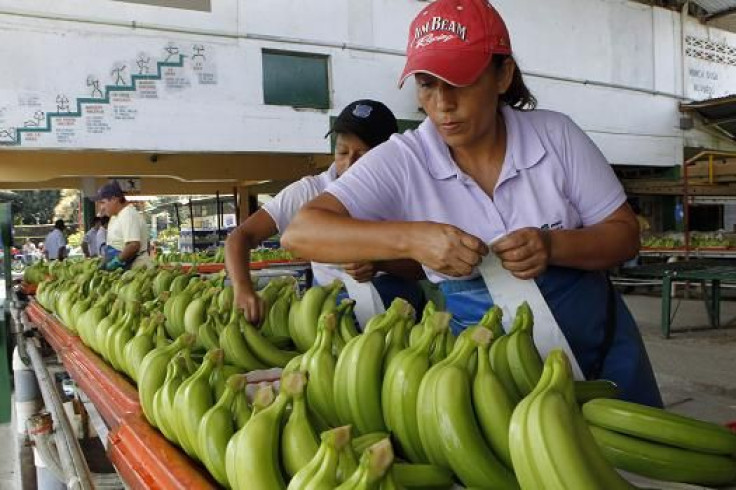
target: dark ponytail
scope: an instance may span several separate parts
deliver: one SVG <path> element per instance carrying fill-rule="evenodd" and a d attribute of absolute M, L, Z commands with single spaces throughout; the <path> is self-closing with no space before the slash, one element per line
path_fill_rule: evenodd
<path fill-rule="evenodd" d="M 511 83 L 507 91 L 500 96 L 501 101 L 513 108 L 518 110 L 525 111 L 535 110 L 537 104 L 537 100 L 525 84 L 523 78 L 521 71 L 512 56 L 508 55 L 493 55 L 492 59 L 492 63 L 495 68 L 500 68 L 506 59 L 511 58 L 514 63 L 514 71 Z"/>

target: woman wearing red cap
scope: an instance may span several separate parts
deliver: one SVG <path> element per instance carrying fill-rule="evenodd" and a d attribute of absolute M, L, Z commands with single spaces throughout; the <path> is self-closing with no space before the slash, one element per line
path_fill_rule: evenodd
<path fill-rule="evenodd" d="M 522 280 L 534 278 L 586 377 L 616 381 L 625 399 L 655 406 L 663 405 L 639 331 L 628 309 L 608 281 L 604 271 L 636 255 L 639 244 L 638 224 L 620 184 L 601 152 L 579 127 L 563 114 L 535 109 L 536 104 L 512 55 L 511 41 L 503 19 L 487 0 L 437 0 L 419 13 L 410 27 L 406 66 L 399 83 L 414 75 L 420 104 L 428 117 L 416 131 L 407 131 L 372 150 L 344 177 L 328 186 L 325 193 L 303 208 L 283 238 L 283 243 L 301 256 L 321 261 L 342 262 L 412 258 L 422 264 L 429 279 L 438 283 L 446 298 L 446 307 L 453 315 L 455 333 L 476 322 L 494 302 L 475 268 L 489 251 L 500 257 L 503 267 Z"/>
<path fill-rule="evenodd" d="M 234 288 L 236 306 L 243 308 L 248 321 L 258 324 L 263 318 L 265 305 L 255 291 L 250 275 L 250 250 L 256 247 L 269 237 L 286 230 L 294 216 L 302 206 L 325 190 L 328 185 L 339 177 L 354 163 L 372 148 L 385 141 L 398 130 L 398 124 L 392 111 L 381 102 L 366 99 L 353 102 L 344 108 L 335 120 L 329 134 L 336 134 L 335 161 L 328 170 L 317 176 L 308 176 L 288 186 L 236 228 L 226 241 L 226 267 Z M 417 264 L 409 261 L 382 263 L 363 261 L 339 265 L 312 263 L 312 269 L 316 283 L 326 285 L 339 277 L 343 270 L 360 282 L 372 282 L 386 305 L 397 296 L 404 298 L 416 308 L 420 308 L 423 296 L 415 280 L 424 275 Z"/>

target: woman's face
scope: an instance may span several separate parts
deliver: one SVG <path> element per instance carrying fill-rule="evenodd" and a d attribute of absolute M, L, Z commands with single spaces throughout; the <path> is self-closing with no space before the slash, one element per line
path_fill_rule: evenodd
<path fill-rule="evenodd" d="M 339 176 L 343 174 L 347 169 L 361 157 L 370 150 L 370 147 L 357 136 L 350 133 L 338 133 L 336 138 L 335 159 L 337 174 Z"/>
<path fill-rule="evenodd" d="M 498 68 L 492 63 L 473 84 L 465 87 L 456 87 L 432 75 L 421 73 L 415 75 L 419 103 L 439 132 L 446 144 L 452 148 L 471 145 L 486 136 L 495 129 L 495 120 L 499 103 L 499 96 L 506 92 L 510 86 L 515 66 L 513 60 L 509 58 Z"/>

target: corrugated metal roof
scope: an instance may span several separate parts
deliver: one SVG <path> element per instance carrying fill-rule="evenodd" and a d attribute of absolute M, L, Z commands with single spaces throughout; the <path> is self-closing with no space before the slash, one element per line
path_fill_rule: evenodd
<path fill-rule="evenodd" d="M 724 97 L 686 104 L 681 104 L 680 110 L 684 112 L 697 112 L 703 119 L 706 125 L 715 127 L 730 138 L 736 141 L 736 94 Z"/>
<path fill-rule="evenodd" d="M 731 10 L 736 9 L 736 0 L 693 0 L 694 2 L 708 12 L 709 15 L 715 15 Z"/>

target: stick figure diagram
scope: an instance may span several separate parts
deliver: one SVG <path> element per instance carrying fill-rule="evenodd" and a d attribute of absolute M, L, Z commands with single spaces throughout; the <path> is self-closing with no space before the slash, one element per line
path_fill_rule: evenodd
<path fill-rule="evenodd" d="M 192 46 L 192 50 L 194 54 L 192 56 L 192 61 L 196 61 L 199 57 L 199 62 L 204 62 L 206 61 L 206 57 L 204 53 L 206 48 L 202 45 L 200 44 L 196 44 Z"/>
<path fill-rule="evenodd" d="M 15 142 L 15 138 L 16 132 L 15 128 L 7 128 L 9 129 L 4 129 L 0 130 L 0 141 L 4 141 Z"/>
<path fill-rule="evenodd" d="M 36 111 L 31 119 L 24 122 L 24 127 L 39 127 L 44 119 L 46 114 L 42 111 Z"/>
<path fill-rule="evenodd" d="M 148 74 L 149 70 L 150 56 L 147 56 L 141 53 L 138 57 L 136 61 L 138 68 L 138 74 Z"/>
<path fill-rule="evenodd" d="M 87 86 L 92 87 L 92 91 L 91 98 L 103 98 L 104 96 L 100 88 L 100 81 L 91 75 L 87 77 Z"/>
<path fill-rule="evenodd" d="M 70 112 L 69 99 L 63 94 L 59 94 L 56 98 L 57 108 L 57 112 Z"/>
<path fill-rule="evenodd" d="M 127 84 L 124 77 L 123 78 L 123 73 L 126 69 L 126 65 L 119 64 L 115 66 L 111 72 L 111 74 L 115 79 L 115 85 L 119 86 Z"/>
<path fill-rule="evenodd" d="M 168 44 L 164 49 L 168 54 L 164 62 L 168 62 L 172 59 L 171 58 L 179 55 L 179 47 L 173 44 Z"/>

